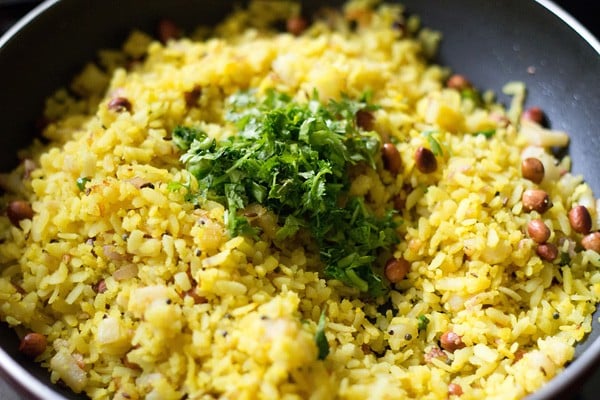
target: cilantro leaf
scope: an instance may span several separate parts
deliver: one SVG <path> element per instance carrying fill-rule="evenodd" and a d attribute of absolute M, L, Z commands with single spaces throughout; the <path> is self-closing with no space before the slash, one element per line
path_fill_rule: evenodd
<path fill-rule="evenodd" d="M 418 331 L 420 332 L 426 330 L 428 325 L 430 321 L 426 316 L 421 314 L 421 315 L 418 316 Z"/>
<path fill-rule="evenodd" d="M 87 177 L 79 177 L 78 179 L 77 177 L 76 184 L 77 186 L 80 191 L 84 191 L 85 189 L 86 183 L 91 181 L 91 178 Z"/>
<path fill-rule="evenodd" d="M 324 360 L 330 352 L 329 345 L 327 339 L 325 335 L 325 325 L 326 323 L 325 310 L 323 310 L 320 316 L 315 335 L 315 340 L 318 350 L 318 360 Z"/>
<path fill-rule="evenodd" d="M 187 201 L 191 202 L 195 205 L 198 205 L 198 196 L 192 191 L 191 186 L 189 182 L 184 183 L 173 181 L 167 185 L 167 189 L 171 192 L 177 192 L 181 190 L 185 190 L 184 199 Z"/>
<path fill-rule="evenodd" d="M 560 266 L 569 265 L 571 262 L 571 258 L 568 252 L 562 252 L 561 250 L 560 255 L 560 259 L 559 264 Z"/>
<path fill-rule="evenodd" d="M 341 100 L 321 103 L 316 92 L 307 103 L 294 102 L 288 95 L 270 90 L 262 100 L 257 99 L 254 92 L 243 92 L 230 96 L 225 116 L 238 130 L 238 134 L 217 142 L 201 130 L 193 127 L 177 127 L 173 133 L 173 141 L 182 150 L 181 161 L 198 182 L 197 197 L 218 201 L 227 207 L 226 222 L 230 234 L 255 236 L 259 233 L 239 211 L 254 203 L 262 205 L 277 216 L 280 227 L 276 233 L 276 240 L 283 240 L 292 237 L 301 229 L 307 229 L 318 244 L 326 275 L 375 296 L 383 293 L 386 289 L 385 283 L 373 267 L 379 255 L 398 242 L 391 212 L 383 216 L 375 216 L 362 199 L 348 196 L 350 185 L 348 170 L 350 166 L 362 163 L 374 169 L 381 144 L 377 133 L 364 131 L 356 124 L 356 112 L 375 106 L 343 96 Z"/>
<path fill-rule="evenodd" d="M 276 233 L 276 239 L 283 240 L 296 234 L 300 229 L 306 225 L 303 220 L 292 215 L 289 215 L 285 220 L 284 226 L 279 229 Z"/>
<path fill-rule="evenodd" d="M 422 133 L 427 139 L 429 143 L 431 150 L 435 156 L 442 156 L 443 154 L 443 150 L 442 146 L 436 137 L 434 135 L 438 132 L 436 131 L 426 131 Z"/>
<path fill-rule="evenodd" d="M 201 138 L 205 137 L 204 132 L 193 128 L 181 126 L 177 126 L 174 131 L 172 135 L 173 140 L 176 145 L 183 150 L 188 150 L 193 142 Z"/>
<path fill-rule="evenodd" d="M 482 131 L 478 131 L 473 133 L 474 136 L 478 135 L 482 135 L 486 137 L 488 139 L 492 138 L 496 133 L 496 131 L 495 129 L 491 129 L 491 130 Z"/>
<path fill-rule="evenodd" d="M 483 101 L 479 92 L 473 88 L 466 88 L 462 90 L 461 90 L 460 94 L 462 99 L 469 99 L 473 102 L 475 106 L 479 106 L 478 107 L 482 105 Z"/>

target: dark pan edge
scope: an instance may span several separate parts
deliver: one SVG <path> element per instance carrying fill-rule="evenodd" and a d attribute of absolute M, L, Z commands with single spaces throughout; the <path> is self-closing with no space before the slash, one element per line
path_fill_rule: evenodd
<path fill-rule="evenodd" d="M 562 20 L 566 24 L 570 27 L 580 36 L 600 55 L 600 41 L 584 26 L 570 14 L 557 4 L 550 0 L 535 0 L 535 1 Z"/>
<path fill-rule="evenodd" d="M 596 339 L 585 352 L 578 356 L 574 361 L 551 380 L 534 393 L 526 397 L 526 400 L 563 399 L 572 398 L 581 388 L 589 376 L 593 373 L 595 368 L 600 364 L 600 337 Z"/>
<path fill-rule="evenodd" d="M 597 338 L 586 351 L 577 357 L 572 364 L 535 393 L 527 397 L 528 400 L 535 400 L 567 397 L 574 394 L 578 387 L 600 362 L 600 338 Z M 36 399 L 53 400 L 67 400 L 63 396 L 55 392 L 32 375 L 0 347 L 0 375 L 7 379 L 16 388 L 22 393 Z M 567 12 L 555 3 L 549 0 L 534 0 L 560 19 L 572 29 L 600 55 L 600 43 L 596 37 Z M 8 30 L 0 39 L 0 49 L 19 31 L 42 13 L 56 4 L 60 0 L 47 0 L 39 5 Z"/>
<path fill-rule="evenodd" d="M 68 400 L 59 394 L 36 378 L 24 368 L 2 348 L 0 346 L 0 376 L 10 383 L 11 385 L 19 394 L 28 398 L 40 400 Z M 15 36 L 27 25 L 34 21 L 37 17 L 60 1 L 58 0 L 46 0 L 34 8 L 4 33 L 0 38 L 0 48 L 4 47 Z"/>
<path fill-rule="evenodd" d="M 1 348 L 0 349 L 0 376 L 6 379 L 18 393 L 28 398 L 42 400 L 68 400 L 59 394 L 32 375 Z"/>
<path fill-rule="evenodd" d="M 600 363 L 600 337 L 598 337 L 590 346 L 586 351 L 573 360 L 573 363 L 567 367 L 535 393 L 527 396 L 526 400 L 536 400 L 562 398 L 572 398 Z M 540 5 L 563 21 L 567 25 L 577 33 L 600 57 L 600 42 L 592 33 L 570 14 L 557 4 L 550 0 L 534 0 Z M 593 317 L 597 318 L 596 312 Z"/>
<path fill-rule="evenodd" d="M 600 337 L 598 337 L 587 350 L 576 358 L 571 365 L 566 368 L 539 390 L 533 394 L 527 397 L 527 400 L 537 400 L 559 398 L 571 398 L 584 383 L 594 370 L 600 363 Z M 560 19 L 572 29 L 600 55 L 600 42 L 592 33 L 570 14 L 557 4 L 550 0 L 534 0 L 539 4 Z M 596 312 L 593 317 L 597 318 Z"/>
<path fill-rule="evenodd" d="M 8 29 L 0 38 L 0 48 L 4 47 L 11 39 L 27 25 L 48 9 L 54 6 L 54 5 L 61 0 L 46 0 L 41 3 L 24 16 L 17 22 Z"/>

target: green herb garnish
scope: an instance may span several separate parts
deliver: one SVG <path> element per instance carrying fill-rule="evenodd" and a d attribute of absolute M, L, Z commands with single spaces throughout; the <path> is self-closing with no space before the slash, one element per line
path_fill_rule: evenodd
<path fill-rule="evenodd" d="M 91 178 L 87 177 L 79 177 L 78 179 L 77 177 L 76 184 L 77 186 L 80 191 L 84 191 L 86 183 L 91 181 Z"/>
<path fill-rule="evenodd" d="M 486 137 L 488 139 L 492 138 L 496 133 L 496 131 L 495 129 L 491 129 L 491 130 L 482 131 L 478 131 L 473 133 L 473 136 L 482 135 Z"/>
<path fill-rule="evenodd" d="M 189 182 L 185 183 L 177 182 L 174 181 L 169 183 L 167 186 L 167 190 L 171 192 L 177 192 L 181 190 L 185 190 L 184 199 L 187 201 L 189 201 L 198 206 L 198 197 L 193 191 Z"/>
<path fill-rule="evenodd" d="M 470 99 L 475 105 L 476 106 L 481 106 L 483 102 L 481 96 L 479 92 L 473 88 L 466 88 L 462 90 L 461 90 L 460 94 L 462 99 Z"/>
<path fill-rule="evenodd" d="M 427 139 L 429 143 L 431 150 L 435 156 L 443 156 L 443 150 L 442 146 L 437 138 L 434 135 L 438 132 L 436 131 L 426 131 L 422 133 Z"/>
<path fill-rule="evenodd" d="M 315 334 L 315 340 L 318 350 L 318 360 L 324 360 L 330 352 L 329 345 L 327 339 L 325 335 L 325 327 L 326 321 L 325 314 L 325 310 L 323 310 L 320 316 L 319 320 Z"/>
<path fill-rule="evenodd" d="M 417 319 L 418 319 L 418 331 L 420 332 L 426 330 L 428 325 L 430 321 L 425 315 L 419 315 Z"/>
<path fill-rule="evenodd" d="M 560 259 L 559 264 L 560 266 L 569 265 L 571 262 L 571 258 L 568 252 L 560 252 Z"/>
<path fill-rule="evenodd" d="M 367 132 L 358 127 L 356 121 L 356 111 L 375 108 L 365 101 L 355 101 L 346 97 L 323 105 L 316 94 L 306 103 L 296 102 L 286 95 L 271 90 L 261 102 L 250 92 L 243 92 L 229 98 L 226 118 L 237 126 L 238 134 L 218 142 L 199 129 L 190 127 L 177 127 L 173 133 L 173 141 L 185 152 L 181 158 L 187 169 L 198 181 L 197 197 L 218 201 L 226 206 L 226 222 L 231 235 L 257 236 L 260 232 L 238 211 L 254 203 L 261 204 L 277 215 L 280 228 L 275 235 L 278 241 L 294 236 L 300 229 L 307 229 L 318 244 L 326 275 L 376 296 L 386 291 L 382 279 L 372 268 L 379 254 L 398 242 L 391 211 L 382 216 L 376 216 L 367 206 L 362 198 L 348 196 L 349 186 L 348 167 L 361 163 L 376 169 L 375 157 L 380 151 L 380 140 L 376 132 Z"/>

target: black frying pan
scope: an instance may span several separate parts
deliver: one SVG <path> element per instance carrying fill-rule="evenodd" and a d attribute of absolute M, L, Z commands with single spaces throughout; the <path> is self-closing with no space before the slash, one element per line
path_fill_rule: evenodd
<path fill-rule="evenodd" d="M 528 104 L 540 106 L 545 110 L 552 128 L 568 131 L 571 136 L 570 153 L 573 158 L 573 171 L 584 175 L 598 197 L 600 190 L 600 138 L 600 44 L 567 15 L 547 0 L 530 1 L 518 0 L 405 0 L 408 10 L 421 16 L 425 25 L 443 32 L 444 38 L 437 61 L 468 77 L 476 86 L 500 92 L 502 85 L 511 80 L 523 80 L 529 89 Z M 35 123 L 41 112 L 44 99 L 57 88 L 65 85 L 87 60 L 93 59 L 98 49 L 120 44 L 132 28 L 153 32 L 157 21 L 163 17 L 171 18 L 185 28 L 213 23 L 223 17 L 231 8 L 233 1 L 225 0 L 136 0 L 50 0 L 41 5 L 0 39 L 0 150 L 0 171 L 6 171 L 15 166 L 17 149 L 27 145 L 36 134 Z M 29 397 L 48 400 L 81 399 L 64 389 L 50 384 L 47 372 L 23 358 L 17 351 L 18 341 L 16 335 L 5 325 L 0 325 L 0 373 Z M 583 381 L 600 360 L 600 328 L 597 311 L 592 333 L 576 348 L 576 359 L 565 371 L 534 395 L 530 399 L 561 398 Z M 324 4 L 340 5 L 340 0 L 326 1 L 310 0 L 304 2 L 309 10 Z M 528 67 L 535 68 L 535 74 L 528 73 Z"/>

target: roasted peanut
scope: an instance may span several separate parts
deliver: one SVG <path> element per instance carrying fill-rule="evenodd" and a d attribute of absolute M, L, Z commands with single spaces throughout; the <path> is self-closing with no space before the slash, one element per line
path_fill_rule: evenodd
<path fill-rule="evenodd" d="M 28 357 L 35 358 L 40 355 L 44 352 L 47 346 L 47 341 L 45 336 L 38 333 L 32 332 L 25 335 L 21 340 L 19 346 L 19 351 Z"/>
<path fill-rule="evenodd" d="M 304 32 L 308 25 L 307 20 L 304 18 L 300 16 L 296 16 L 289 18 L 286 22 L 286 27 L 288 32 L 296 36 L 300 35 Z"/>
<path fill-rule="evenodd" d="M 600 232 L 596 231 L 596 232 L 589 233 L 589 234 L 583 237 L 581 241 L 581 245 L 587 250 L 592 250 L 600 254 Z"/>
<path fill-rule="evenodd" d="M 18 227 L 21 220 L 27 219 L 31 219 L 33 216 L 33 210 L 30 203 L 26 201 L 22 200 L 16 200 L 9 203 L 6 210 L 6 213 L 9 219 L 14 226 Z"/>
<path fill-rule="evenodd" d="M 99 280 L 94 287 L 94 290 L 98 293 L 102 293 L 106 292 L 107 288 L 107 287 L 106 283 L 104 279 Z"/>
<path fill-rule="evenodd" d="M 549 239 L 551 232 L 547 225 L 540 219 L 534 219 L 529 222 L 527 226 L 527 230 L 529 235 L 534 241 L 538 243 L 543 243 Z"/>
<path fill-rule="evenodd" d="M 568 216 L 571 227 L 577 232 L 583 234 L 588 234 L 592 227 L 592 221 L 591 216 L 587 208 L 583 205 L 579 205 L 574 207 L 569 211 Z"/>
<path fill-rule="evenodd" d="M 447 361 L 449 357 L 448 356 L 444 351 L 437 347 L 433 347 L 430 351 L 425 354 L 424 357 L 425 362 L 430 363 L 433 359 L 437 359 L 441 360 L 445 363 Z"/>
<path fill-rule="evenodd" d="M 406 196 L 405 196 L 401 194 L 397 194 L 393 199 L 393 203 L 394 209 L 399 211 L 404 209 L 406 205 Z"/>
<path fill-rule="evenodd" d="M 163 19 L 159 21 L 157 28 L 158 37 L 162 43 L 166 43 L 172 39 L 176 39 L 181 36 L 181 31 L 179 27 L 171 20 L 167 19 Z"/>
<path fill-rule="evenodd" d="M 523 206 L 526 212 L 535 211 L 542 214 L 552 207 L 552 203 L 550 199 L 548 194 L 543 190 L 537 189 L 528 189 L 523 193 L 522 198 Z"/>
<path fill-rule="evenodd" d="M 127 111 L 131 111 L 132 107 L 131 103 L 127 98 L 119 96 L 114 98 L 109 101 L 108 105 L 108 109 L 112 111 L 118 112 Z"/>
<path fill-rule="evenodd" d="M 384 163 L 385 168 L 390 172 L 395 175 L 399 173 L 402 168 L 402 162 L 400 154 L 398 150 L 394 144 L 388 142 L 383 144 L 382 151 L 382 156 Z"/>
<path fill-rule="evenodd" d="M 543 163 L 539 159 L 532 157 L 522 160 L 521 166 L 522 176 L 527 179 L 537 184 L 541 183 L 545 175 L 545 171 Z"/>
<path fill-rule="evenodd" d="M 448 394 L 450 395 L 461 396 L 463 393 L 462 387 L 458 384 L 454 383 L 450 383 L 448 386 Z"/>
<path fill-rule="evenodd" d="M 419 147 L 415 153 L 415 161 L 417 169 L 421 172 L 426 174 L 431 173 L 436 171 L 437 167 L 437 160 L 433 152 L 427 148 L 423 147 Z"/>
<path fill-rule="evenodd" d="M 375 119 L 373 115 L 370 111 L 364 110 L 359 110 L 356 114 L 356 122 L 359 127 L 367 131 L 372 131 L 374 127 L 374 119 Z"/>
<path fill-rule="evenodd" d="M 461 90 L 471 87 L 471 83 L 462 75 L 458 74 L 454 74 L 449 77 L 449 78 L 446 83 L 447 87 L 452 89 Z"/>
<path fill-rule="evenodd" d="M 198 86 L 194 86 L 193 89 L 184 93 L 184 97 L 186 105 L 186 106 L 190 108 L 196 106 L 198 101 L 202 94 L 202 88 Z"/>
<path fill-rule="evenodd" d="M 541 243 L 543 244 L 539 244 L 536 250 L 537 255 L 543 260 L 551 262 L 557 258 L 558 254 L 558 250 L 556 246 L 554 244 L 550 243 Z"/>
<path fill-rule="evenodd" d="M 396 258 L 392 258 L 386 262 L 384 272 L 386 277 L 389 281 L 393 283 L 397 283 L 404 279 L 408 273 L 410 269 L 410 263 L 406 260 L 402 258 L 398 259 Z"/>
<path fill-rule="evenodd" d="M 524 111 L 521 117 L 522 119 L 534 122 L 538 124 L 543 124 L 544 118 L 544 114 L 541 108 L 537 107 L 530 107 Z"/>
<path fill-rule="evenodd" d="M 445 350 L 452 352 L 456 350 L 461 349 L 465 347 L 465 345 L 460 336 L 454 332 L 448 331 L 441 335 L 440 340 L 440 346 Z"/>

